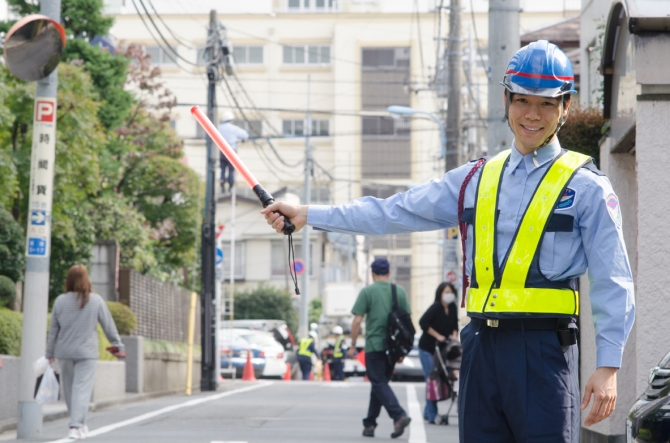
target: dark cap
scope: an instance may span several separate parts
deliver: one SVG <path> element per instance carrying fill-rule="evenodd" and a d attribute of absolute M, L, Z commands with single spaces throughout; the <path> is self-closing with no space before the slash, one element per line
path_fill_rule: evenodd
<path fill-rule="evenodd" d="M 389 274 L 390 265 L 387 259 L 382 257 L 377 257 L 371 265 L 371 269 L 374 274 L 383 276 Z"/>

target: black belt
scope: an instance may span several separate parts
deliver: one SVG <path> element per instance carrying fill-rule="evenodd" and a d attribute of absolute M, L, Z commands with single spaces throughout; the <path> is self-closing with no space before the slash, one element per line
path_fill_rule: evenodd
<path fill-rule="evenodd" d="M 574 323 L 574 319 L 570 318 L 526 318 L 522 319 L 518 318 L 502 319 L 483 319 L 475 317 L 471 317 L 471 321 L 474 325 L 481 326 L 485 326 L 502 330 L 519 330 L 523 329 L 528 330 L 556 330 L 568 328 L 571 323 Z"/>

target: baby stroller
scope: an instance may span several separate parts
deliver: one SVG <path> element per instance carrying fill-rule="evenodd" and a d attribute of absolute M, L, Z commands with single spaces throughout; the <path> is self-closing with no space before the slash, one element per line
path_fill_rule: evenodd
<path fill-rule="evenodd" d="M 440 424 L 448 425 L 448 416 L 457 398 L 457 388 L 454 389 L 458 379 L 458 372 L 460 369 L 462 350 L 460 342 L 456 340 L 449 339 L 444 343 L 436 342 L 432 368 L 426 386 L 426 400 L 437 401 L 451 400 L 450 406 L 446 414 L 441 417 Z"/>

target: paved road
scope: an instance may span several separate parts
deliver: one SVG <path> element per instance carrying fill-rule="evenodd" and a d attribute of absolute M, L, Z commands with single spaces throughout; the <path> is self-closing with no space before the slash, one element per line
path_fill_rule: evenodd
<path fill-rule="evenodd" d="M 374 440 L 361 436 L 362 427 L 361 420 L 366 411 L 370 384 L 361 382 L 327 383 L 293 382 L 264 382 L 223 385 L 223 391 L 186 397 L 182 396 L 166 397 L 135 404 L 89 413 L 88 423 L 91 433 L 90 442 L 157 443 L 187 442 L 200 443 L 260 443 L 367 442 L 383 440 L 391 441 L 392 421 L 383 410 Z M 397 440 L 415 443 L 458 443 L 456 411 L 452 410 L 449 426 L 426 425 L 422 419 L 424 384 L 415 383 L 393 383 L 393 388 L 401 403 L 413 419 L 408 432 Z M 38 442 L 66 442 L 67 418 L 44 424 L 42 438 L 37 440 L 20 440 L 27 443 Z M 448 403 L 440 403 L 440 412 L 446 412 Z M 0 436 L 1 441 L 13 436 L 5 434 Z"/>

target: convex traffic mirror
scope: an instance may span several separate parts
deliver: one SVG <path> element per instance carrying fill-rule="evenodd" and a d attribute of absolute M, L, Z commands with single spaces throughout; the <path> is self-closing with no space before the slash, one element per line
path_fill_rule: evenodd
<path fill-rule="evenodd" d="M 43 15 L 35 14 L 24 17 L 14 24 L 6 36 L 4 48 L 4 57 L 6 66 L 13 75 L 24 81 L 36 81 L 46 77 L 57 67 L 60 61 L 66 41 L 64 28 L 57 22 Z"/>

